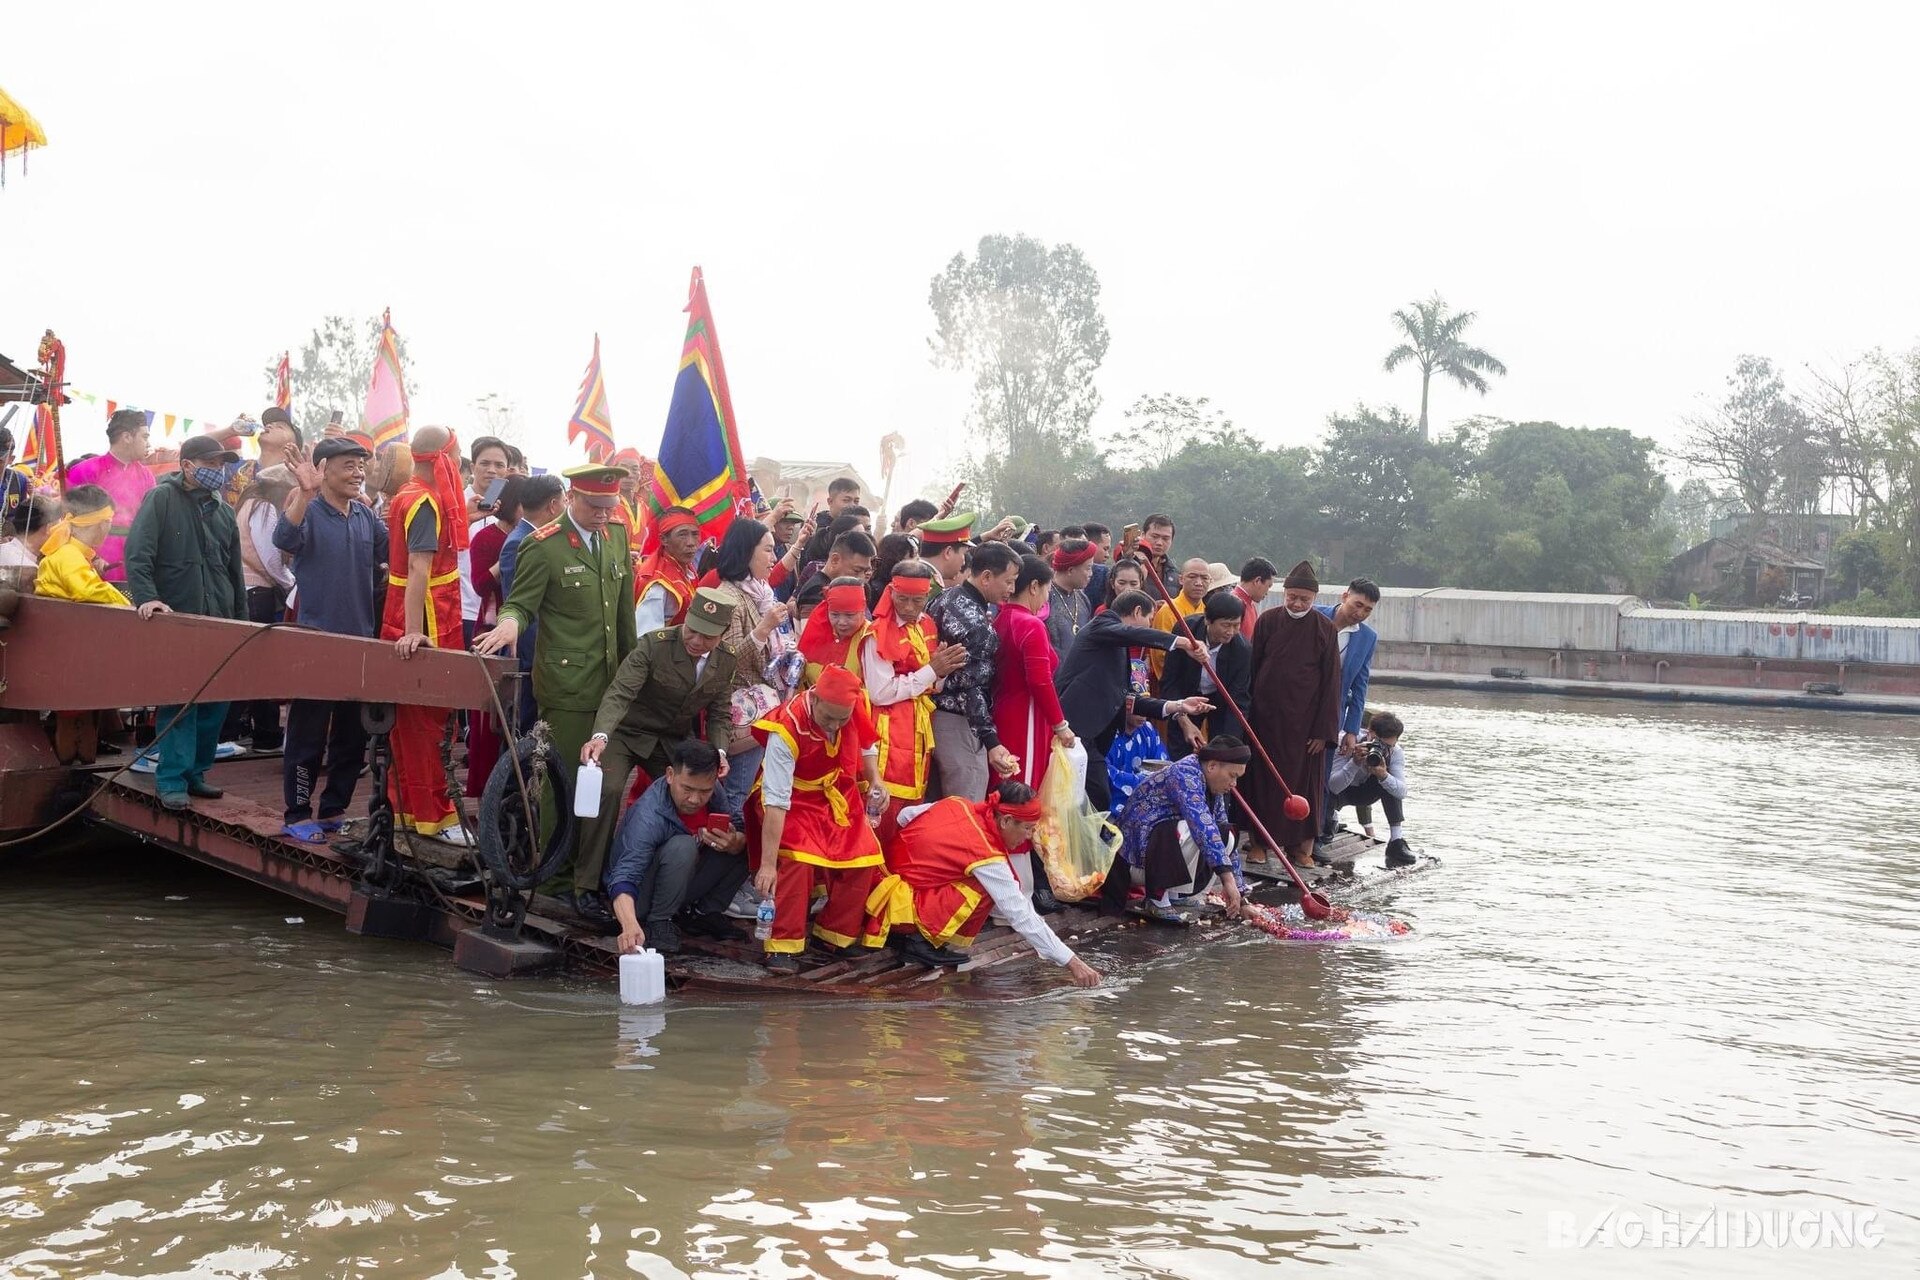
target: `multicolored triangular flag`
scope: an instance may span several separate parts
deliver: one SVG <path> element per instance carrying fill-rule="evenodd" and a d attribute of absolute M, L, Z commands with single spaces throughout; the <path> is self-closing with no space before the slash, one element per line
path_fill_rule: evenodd
<path fill-rule="evenodd" d="M 588 457 L 593 463 L 605 464 L 613 457 L 616 448 L 611 429 L 610 413 L 601 361 L 599 335 L 594 336 L 593 353 L 580 387 L 576 407 L 568 424 L 568 441 L 582 440 Z"/>

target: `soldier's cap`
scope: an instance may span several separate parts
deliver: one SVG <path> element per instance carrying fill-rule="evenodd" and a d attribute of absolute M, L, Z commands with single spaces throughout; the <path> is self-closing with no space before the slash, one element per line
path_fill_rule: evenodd
<path fill-rule="evenodd" d="M 714 588 L 702 587 L 697 590 L 689 604 L 683 625 L 702 635 L 719 636 L 725 633 L 730 624 L 735 606 L 731 598 Z"/>
<path fill-rule="evenodd" d="M 1009 523 L 1013 538 L 1023 538 L 1033 527 L 1032 523 L 1024 517 L 1017 515 L 1011 515 L 1006 518 Z"/>
<path fill-rule="evenodd" d="M 586 499 L 591 506 L 610 508 L 617 506 L 620 500 L 619 483 L 627 478 L 627 473 L 623 468 L 598 464 L 585 464 L 564 470 L 562 474 L 569 482 L 572 491 Z"/>
<path fill-rule="evenodd" d="M 978 512 L 961 512 L 945 518 L 921 522 L 915 531 L 923 548 L 960 544 L 968 541 L 978 517 Z"/>

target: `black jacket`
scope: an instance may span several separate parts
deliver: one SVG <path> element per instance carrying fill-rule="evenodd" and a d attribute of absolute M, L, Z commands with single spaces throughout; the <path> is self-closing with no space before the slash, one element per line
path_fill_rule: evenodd
<path fill-rule="evenodd" d="M 1095 740 L 1121 723 L 1130 691 L 1128 648 L 1143 647 L 1166 651 L 1173 647 L 1173 635 L 1151 628 L 1126 626 L 1109 610 L 1096 616 L 1082 629 L 1056 671 L 1055 684 L 1068 723 L 1077 736 Z M 1136 700 L 1134 714 L 1159 719 L 1166 713 L 1160 699 L 1143 697 Z"/>
<path fill-rule="evenodd" d="M 1250 707 L 1251 645 L 1237 631 L 1212 659 L 1224 690 L 1244 712 Z M 1197 660 L 1183 653 L 1170 652 L 1164 663 L 1160 692 L 1166 700 L 1174 701 L 1202 695 L 1200 685 L 1203 668 Z M 1198 726 L 1208 739 L 1220 733 L 1244 734 L 1239 722 L 1220 695 L 1207 693 L 1216 709 Z M 1203 614 L 1196 613 L 1181 619 L 1179 626 L 1196 641 L 1206 644 L 1206 622 Z M 1186 741 L 1168 742 L 1170 758 L 1179 759 L 1189 752 Z"/>

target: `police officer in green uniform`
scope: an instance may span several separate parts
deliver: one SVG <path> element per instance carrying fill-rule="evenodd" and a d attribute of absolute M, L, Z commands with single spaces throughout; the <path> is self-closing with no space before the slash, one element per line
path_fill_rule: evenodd
<path fill-rule="evenodd" d="M 965 554 L 977 520 L 976 512 L 962 512 L 944 518 L 922 522 L 916 531 L 921 557 L 932 565 L 936 572 L 933 596 L 958 583 L 964 571 Z"/>
<path fill-rule="evenodd" d="M 706 712 L 706 736 L 721 752 L 720 777 L 727 773 L 726 745 L 731 736 L 731 692 L 736 663 L 734 652 L 720 644 L 734 613 L 733 599 L 711 587 L 696 590 L 682 625 L 654 630 L 642 636 L 607 690 L 579 759 L 602 765 L 603 790 L 597 818 L 584 822 L 576 855 L 575 885 L 584 886 L 589 872 L 599 877 L 609 850 L 632 769 L 639 764 L 656 781 L 667 771 L 669 747 L 692 733 L 698 713 Z"/>
<path fill-rule="evenodd" d="M 533 695 L 541 718 L 548 724 L 558 767 L 572 769 L 591 733 L 604 694 L 636 642 L 633 566 L 626 524 L 611 518 L 620 501 L 618 485 L 627 473 L 619 467 L 586 465 L 562 473 L 571 485 L 567 510 L 559 519 L 528 535 L 520 548 L 511 596 L 501 605 L 497 627 L 475 638 L 474 651 L 488 655 L 510 650 L 528 624 L 539 622 L 532 667 Z M 594 856 L 578 845 L 574 857 L 572 907 L 584 915 L 611 918 L 598 884 L 605 843 Z"/>

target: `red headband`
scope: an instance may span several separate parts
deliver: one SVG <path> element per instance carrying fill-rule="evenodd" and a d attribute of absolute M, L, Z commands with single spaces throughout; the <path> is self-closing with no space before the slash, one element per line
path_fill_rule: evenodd
<path fill-rule="evenodd" d="M 889 586 L 894 593 L 910 596 L 924 596 L 930 594 L 933 585 L 931 577 L 918 577 L 894 573 L 890 579 Z"/>
<path fill-rule="evenodd" d="M 1093 544 L 1089 543 L 1078 552 L 1069 552 L 1056 548 L 1051 557 L 1051 565 L 1057 571 L 1069 569 L 1093 560 L 1099 554 L 1097 549 Z"/>
<path fill-rule="evenodd" d="M 446 443 L 440 450 L 429 453 L 413 448 L 413 455 L 417 463 L 423 459 L 429 460 L 433 474 L 432 488 L 449 543 L 456 552 L 466 550 L 469 544 L 469 532 L 465 512 L 465 485 L 460 476 L 458 459 L 460 455 L 457 438 L 452 429 L 448 429 Z"/>
<path fill-rule="evenodd" d="M 866 611 L 866 600 L 864 587 L 847 585 L 829 587 L 824 594 L 824 603 L 827 613 L 858 613 L 864 615 Z"/>
<path fill-rule="evenodd" d="M 845 667 L 830 665 L 824 667 L 813 688 L 816 697 L 829 703 L 841 706 L 854 706 L 862 688 L 861 680 Z"/>
<path fill-rule="evenodd" d="M 1043 815 L 1042 806 L 1037 796 L 1022 804 L 1007 804 L 996 795 L 988 800 L 988 809 L 996 816 L 1004 816 L 1021 822 L 1038 822 Z"/>
<path fill-rule="evenodd" d="M 673 511 L 659 517 L 656 523 L 657 535 L 663 537 L 680 528 L 690 528 L 698 530 L 700 526 L 698 519 L 692 515 L 681 511 Z"/>

